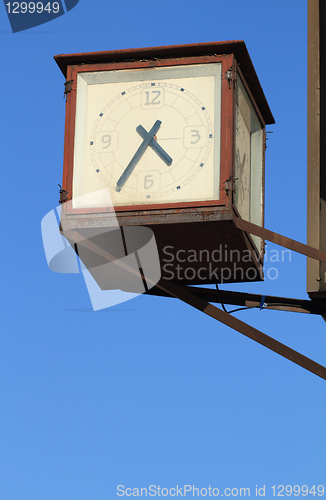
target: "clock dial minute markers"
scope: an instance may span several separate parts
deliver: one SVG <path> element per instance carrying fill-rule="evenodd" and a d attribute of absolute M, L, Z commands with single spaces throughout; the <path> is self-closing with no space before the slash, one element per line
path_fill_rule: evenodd
<path fill-rule="evenodd" d="M 166 152 L 158 143 L 155 138 L 154 136 L 149 143 L 149 145 L 166 164 L 166 165 L 170 166 L 172 164 L 173 160 Z M 147 138 L 148 133 L 147 132 L 140 124 L 136 129 L 138 133 L 143 139 Z"/>
<path fill-rule="evenodd" d="M 159 120 L 157 120 L 149 132 L 146 136 L 129 163 L 117 182 L 115 190 L 119 193 L 129 178 L 133 171 L 145 152 L 151 141 L 154 137 L 158 131 L 160 127 L 162 122 Z"/>

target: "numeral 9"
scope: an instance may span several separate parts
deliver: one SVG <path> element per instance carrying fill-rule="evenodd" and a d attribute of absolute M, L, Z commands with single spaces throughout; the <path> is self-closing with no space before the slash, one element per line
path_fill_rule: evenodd
<path fill-rule="evenodd" d="M 28 5 L 29 13 L 34 13 L 35 11 L 35 4 L 34 2 L 30 2 Z"/>
<path fill-rule="evenodd" d="M 295 485 L 293 488 L 293 491 L 295 496 L 299 496 L 300 494 L 300 487 L 299 485 Z"/>
<path fill-rule="evenodd" d="M 58 13 L 59 11 L 59 9 L 60 7 L 58 2 L 54 2 L 52 5 L 53 10 L 54 14 Z"/>
<path fill-rule="evenodd" d="M 307 485 L 303 485 L 301 488 L 302 494 L 303 496 L 307 496 L 308 494 L 308 487 Z"/>
<path fill-rule="evenodd" d="M 42 2 L 38 2 L 36 6 L 37 10 L 37 13 L 42 13 L 43 11 L 43 4 Z"/>
<path fill-rule="evenodd" d="M 324 494 L 324 487 L 323 485 L 319 485 L 317 489 L 318 491 L 318 496 L 323 496 Z"/>
<path fill-rule="evenodd" d="M 102 147 L 104 148 L 102 149 L 107 149 L 111 144 L 111 135 L 103 135 L 102 138 L 102 143 L 105 144 L 107 145 Z"/>

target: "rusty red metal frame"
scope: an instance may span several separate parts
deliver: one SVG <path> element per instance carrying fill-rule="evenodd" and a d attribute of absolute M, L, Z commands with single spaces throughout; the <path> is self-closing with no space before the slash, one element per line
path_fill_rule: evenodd
<path fill-rule="evenodd" d="M 233 66 L 234 62 L 233 54 L 196 57 L 192 57 L 154 61 L 143 61 L 111 63 L 94 64 L 71 65 L 67 67 L 67 80 L 71 81 L 71 90 L 67 95 L 67 107 L 65 129 L 65 143 L 63 177 L 63 187 L 68 193 L 68 200 L 72 199 L 73 175 L 74 141 L 77 91 L 77 76 L 82 73 L 96 71 L 112 71 L 116 70 L 174 66 L 184 65 L 218 63 L 222 63 L 221 96 L 221 142 L 220 173 L 220 198 L 216 200 L 192 202 L 170 203 L 148 205 L 126 206 L 113 207 L 115 212 L 137 211 L 144 210 L 148 211 L 161 209 L 216 206 L 225 205 L 229 202 L 224 186 L 232 171 L 233 158 L 234 126 L 234 88 L 230 89 L 228 82 L 224 77 L 229 68 Z M 65 211 L 66 215 L 71 215 L 113 212 L 113 208 L 74 209 L 66 207 Z"/>

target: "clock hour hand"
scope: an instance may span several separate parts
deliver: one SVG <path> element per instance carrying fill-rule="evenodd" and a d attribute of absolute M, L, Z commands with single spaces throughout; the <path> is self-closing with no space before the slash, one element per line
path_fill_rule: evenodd
<path fill-rule="evenodd" d="M 166 152 L 158 143 L 155 139 L 153 137 L 149 143 L 149 145 L 166 164 L 166 165 L 170 166 L 172 164 L 173 160 Z M 148 133 L 140 124 L 136 129 L 136 130 L 140 136 L 144 139 L 146 139 L 148 135 Z"/>
<path fill-rule="evenodd" d="M 121 190 L 132 173 L 137 164 L 145 152 L 151 141 L 154 137 L 158 131 L 161 125 L 161 121 L 157 120 L 137 150 L 133 157 L 124 171 L 117 182 L 116 188 L 115 188 L 117 192 L 120 192 Z"/>

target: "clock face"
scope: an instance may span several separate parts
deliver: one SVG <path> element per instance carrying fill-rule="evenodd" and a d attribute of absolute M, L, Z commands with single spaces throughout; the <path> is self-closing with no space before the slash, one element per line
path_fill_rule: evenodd
<path fill-rule="evenodd" d="M 153 68 L 145 70 L 124 70 L 79 74 L 77 84 L 77 100 L 73 189 L 73 206 L 79 208 L 77 197 L 108 187 L 114 206 L 135 206 L 219 199 L 220 99 L 220 63 L 166 68 Z"/>

